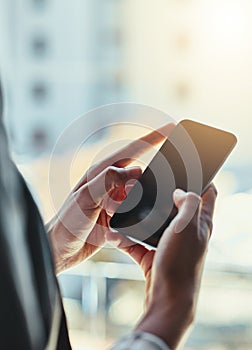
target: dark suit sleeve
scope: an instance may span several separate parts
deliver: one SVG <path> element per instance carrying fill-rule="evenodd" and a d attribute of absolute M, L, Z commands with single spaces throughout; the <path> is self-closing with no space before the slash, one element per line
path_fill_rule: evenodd
<path fill-rule="evenodd" d="M 9 157 L 6 136 L 0 119 L 0 279 L 0 349 L 23 349 L 27 350 L 46 349 L 50 350 L 59 349 L 70 349 L 65 317 L 51 255 L 46 233 L 40 215 L 31 195 L 24 181 Z"/>

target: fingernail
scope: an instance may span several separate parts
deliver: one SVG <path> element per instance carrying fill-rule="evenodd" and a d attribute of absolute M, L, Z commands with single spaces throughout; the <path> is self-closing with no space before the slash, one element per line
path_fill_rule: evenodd
<path fill-rule="evenodd" d="M 111 246 L 115 248 L 118 247 L 121 242 L 120 240 L 116 240 L 110 241 L 108 239 L 107 243 Z"/>
<path fill-rule="evenodd" d="M 186 192 L 181 189 L 177 188 L 174 192 L 175 195 L 181 197 L 185 196 L 186 193 L 184 193 Z"/>
<path fill-rule="evenodd" d="M 133 166 L 131 167 L 127 167 L 126 170 L 135 171 L 141 171 L 141 167 L 137 166 Z"/>

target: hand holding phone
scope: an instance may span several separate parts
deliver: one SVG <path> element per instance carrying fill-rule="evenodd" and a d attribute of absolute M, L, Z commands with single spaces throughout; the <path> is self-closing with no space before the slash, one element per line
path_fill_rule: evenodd
<path fill-rule="evenodd" d="M 173 202 L 173 193 L 176 187 L 188 192 L 194 192 L 200 195 L 204 192 L 234 147 L 237 141 L 235 136 L 228 132 L 189 120 L 184 120 L 179 123 L 159 150 L 125 200 L 118 208 L 110 222 L 111 227 L 126 235 L 155 247 L 156 247 L 163 232 L 175 216 L 177 212 Z"/>

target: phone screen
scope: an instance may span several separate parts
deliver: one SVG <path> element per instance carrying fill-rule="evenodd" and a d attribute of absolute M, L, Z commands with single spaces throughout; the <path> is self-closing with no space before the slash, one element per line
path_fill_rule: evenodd
<path fill-rule="evenodd" d="M 231 133 L 189 120 L 183 120 L 176 127 L 149 164 L 142 175 L 124 201 L 118 208 L 110 222 L 110 226 L 123 234 L 148 244 L 154 247 L 156 247 L 164 230 L 170 223 L 177 213 L 177 210 L 173 202 L 173 193 L 176 188 L 194 192 L 200 195 L 203 193 L 234 147 L 237 141 L 236 137 Z"/>

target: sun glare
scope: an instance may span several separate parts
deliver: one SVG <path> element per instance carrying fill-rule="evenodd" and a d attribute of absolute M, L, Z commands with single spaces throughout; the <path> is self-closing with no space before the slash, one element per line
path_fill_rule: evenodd
<path fill-rule="evenodd" d="M 204 14 L 203 18 L 208 34 L 208 36 L 218 44 L 227 48 L 234 47 L 237 51 L 237 45 L 240 46 L 244 41 L 248 32 L 248 19 L 246 13 L 246 2 L 242 1 L 230 0 L 226 0 L 220 1 L 214 0 L 216 1 L 208 1 L 204 9 Z"/>

